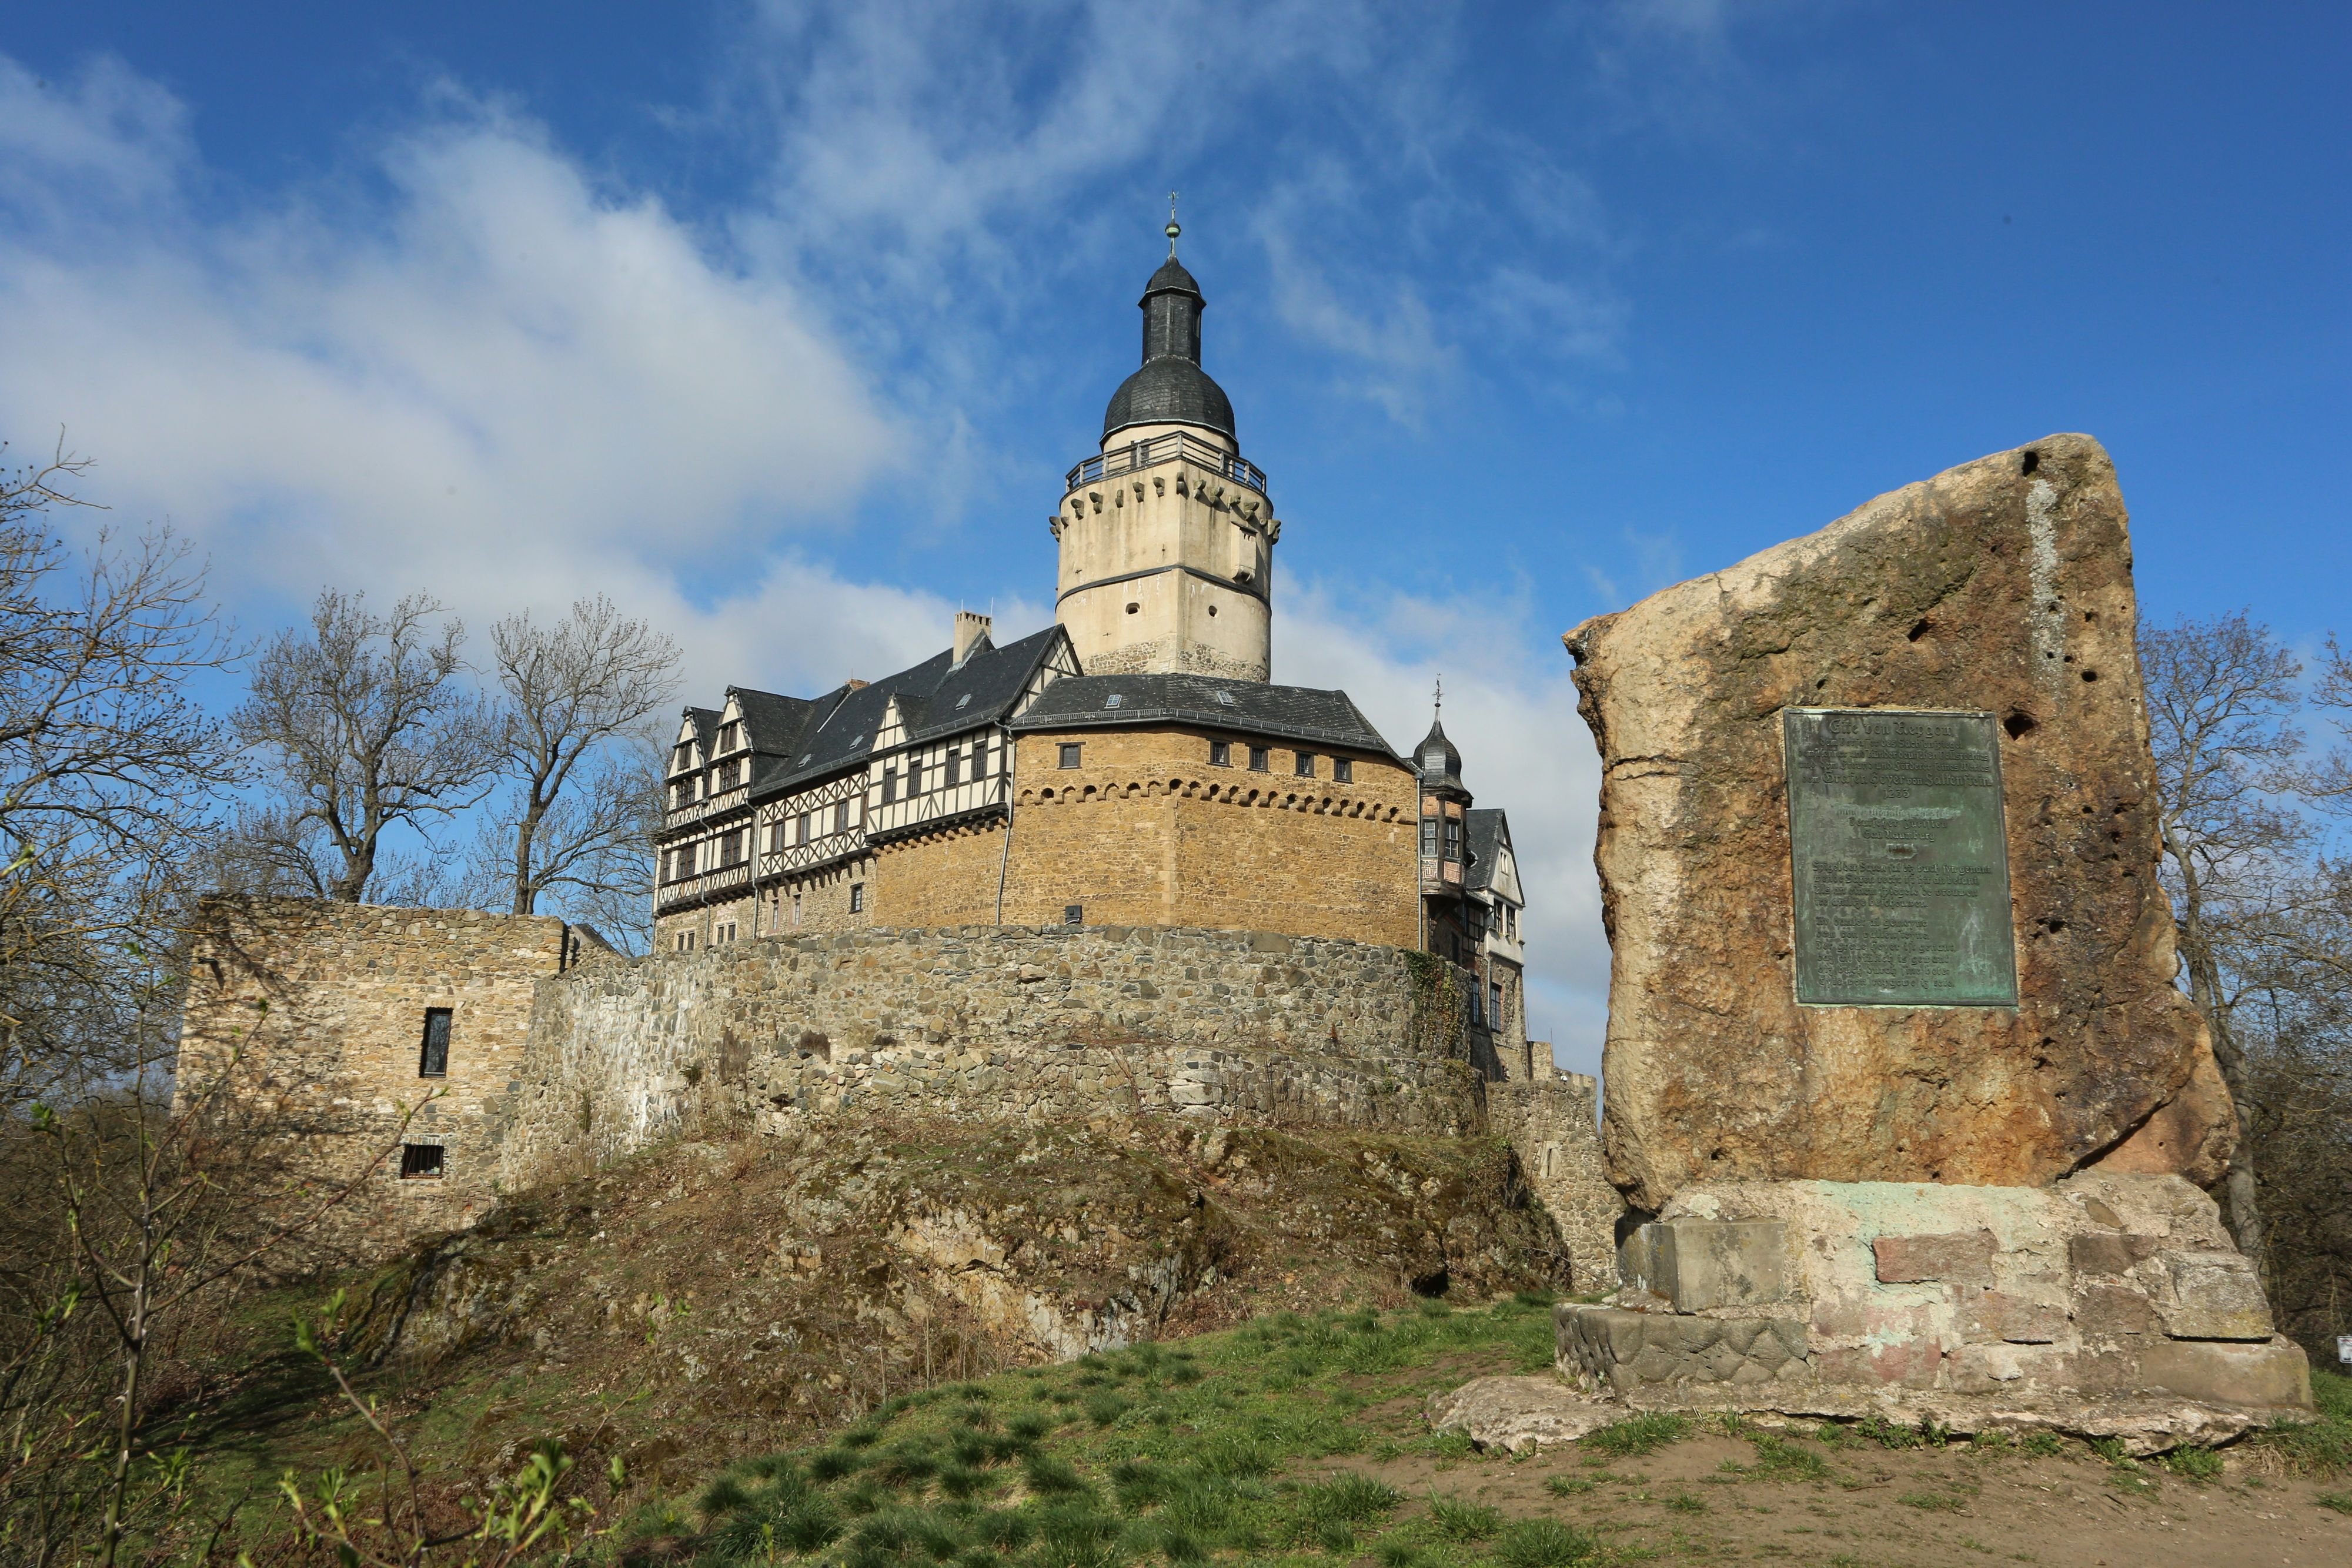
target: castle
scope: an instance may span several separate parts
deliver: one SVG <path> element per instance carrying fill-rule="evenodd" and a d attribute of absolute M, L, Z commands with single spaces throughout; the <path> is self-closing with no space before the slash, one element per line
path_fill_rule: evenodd
<path fill-rule="evenodd" d="M 1398 756 L 1344 692 L 1278 685 L 1272 679 L 1274 553 L 1281 535 L 1265 472 L 1241 455 L 1231 399 L 1200 364 L 1204 296 L 1177 256 L 1171 221 L 1169 256 L 1143 289 L 1142 364 L 1109 398 L 1097 453 L 1071 468 L 1049 527 L 1059 551 L 1055 625 L 999 648 L 988 617 L 959 612 L 950 646 L 912 668 L 806 699 L 730 686 L 718 708 L 687 708 L 671 753 L 658 861 L 656 947 L 670 953 L 772 936 L 885 926 L 1106 925 L 1222 928 L 1339 937 L 1433 951 L 1473 971 L 1472 1021 L 1525 1054 L 1523 894 L 1503 811 L 1474 809 L 1458 752 L 1437 723 L 1408 759 Z"/>
<path fill-rule="evenodd" d="M 641 1147 L 715 1112 L 781 1134 L 850 1112 L 980 1119 L 1160 1114 L 1457 1135 L 1484 1129 L 1508 1139 L 1580 1281 L 1606 1276 L 1621 1203 L 1601 1175 L 1593 1080 L 1555 1071 L 1548 1044 L 1528 1040 L 1522 980 L 1524 896 L 1503 811 L 1474 808 L 1461 755 L 1439 724 L 1401 757 L 1345 694 L 1272 682 L 1273 513 L 1265 474 L 1240 455 L 1230 400 L 1199 364 L 1202 295 L 1173 252 L 1144 291 L 1143 362 L 1110 399 L 1098 453 L 1072 469 L 1051 528 L 1060 554 L 1056 623 L 999 648 L 987 618 L 960 612 L 950 647 L 910 669 L 807 699 L 731 687 L 719 707 L 687 709 L 667 767 L 650 956 L 627 959 L 557 919 L 228 896 L 202 904 L 183 1028 L 182 1087 L 230 1081 L 234 1104 L 282 1151 L 301 1190 L 356 1179 L 332 1230 L 360 1254 L 473 1221 L 508 1193 Z"/>

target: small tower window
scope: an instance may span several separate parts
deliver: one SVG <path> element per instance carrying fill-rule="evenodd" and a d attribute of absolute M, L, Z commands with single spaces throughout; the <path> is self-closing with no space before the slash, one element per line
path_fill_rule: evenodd
<path fill-rule="evenodd" d="M 1335 781 L 1344 783 L 1352 783 L 1352 758 L 1338 758 L 1333 760 L 1333 778 Z"/>
<path fill-rule="evenodd" d="M 1074 769 L 1082 767 L 1082 743 L 1060 743 L 1058 748 L 1058 767 L 1064 769 Z"/>
<path fill-rule="evenodd" d="M 446 1075 L 453 1009 L 437 1008 L 425 1010 L 419 1068 L 419 1077 L 442 1077 Z"/>
<path fill-rule="evenodd" d="M 866 905 L 864 883 L 850 883 L 848 897 L 848 909 L 850 914 L 860 914 L 865 912 Z"/>
<path fill-rule="evenodd" d="M 1232 764 L 1231 743 L 1223 741 L 1211 741 L 1209 748 L 1209 761 L 1211 766 L 1230 768 Z"/>
<path fill-rule="evenodd" d="M 1251 770 L 1264 772 L 1270 771 L 1270 750 L 1266 747 L 1255 746 L 1248 748 L 1248 766 Z"/>
<path fill-rule="evenodd" d="M 1446 818 L 1445 822 L 1445 855 L 1448 860 L 1460 860 L 1462 853 L 1462 825 L 1459 818 Z"/>
<path fill-rule="evenodd" d="M 1438 829 L 1436 821 L 1425 818 L 1421 824 L 1421 852 L 1426 856 L 1435 856 L 1438 852 Z"/>
<path fill-rule="evenodd" d="M 1311 752 L 1301 751 L 1295 753 L 1295 776 L 1311 778 L 1317 776 L 1317 756 Z"/>
<path fill-rule="evenodd" d="M 402 1179 L 437 1179 L 445 1174 L 445 1146 L 434 1145 L 402 1145 L 401 1176 Z"/>

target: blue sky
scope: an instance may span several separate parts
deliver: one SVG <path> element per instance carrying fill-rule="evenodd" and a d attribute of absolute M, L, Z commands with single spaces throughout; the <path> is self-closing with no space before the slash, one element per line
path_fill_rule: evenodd
<path fill-rule="evenodd" d="M 1286 523 L 1277 571 L 1276 678 L 1350 689 L 1400 747 L 1418 737 L 1437 673 L 1480 800 L 1509 808 L 1531 882 L 1537 1023 L 1577 1066 L 1594 1062 L 1607 988 L 1589 863 L 1594 774 L 1557 636 L 1575 621 L 1822 525 L 1880 491 L 2060 429 L 2106 442 L 2132 505 L 2143 615 L 2160 620 L 2248 606 L 2298 644 L 2347 630 L 2347 212 L 2352 14 L 2340 5 L 1748 4 L 972 5 L 868 2 L 854 5 L 83 5 L 18 9 L 0 38 L 0 424 L 19 455 L 68 433 L 117 522 L 168 517 L 211 555 L 221 596 L 251 629 L 287 620 L 322 584 L 435 591 L 474 622 L 603 589 L 678 634 L 698 694 L 732 683 L 807 691 L 928 654 L 957 604 L 993 608 L 1010 632 L 1044 623 L 1052 563 L 1045 520 L 1138 348 L 1135 298 L 1160 253 L 1168 190 L 1182 191 L 1183 253 L 1210 298 L 1205 350 Z"/>

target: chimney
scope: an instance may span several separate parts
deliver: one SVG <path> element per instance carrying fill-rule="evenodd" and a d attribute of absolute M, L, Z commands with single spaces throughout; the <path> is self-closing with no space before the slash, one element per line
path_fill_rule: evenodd
<path fill-rule="evenodd" d="M 954 622 L 952 664 L 958 666 L 966 662 L 978 646 L 988 639 L 992 626 L 991 617 L 966 611 L 958 611 Z"/>

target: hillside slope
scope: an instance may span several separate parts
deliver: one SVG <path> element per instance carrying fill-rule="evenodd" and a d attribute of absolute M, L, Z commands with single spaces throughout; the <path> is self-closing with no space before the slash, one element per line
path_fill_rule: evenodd
<path fill-rule="evenodd" d="M 583 1464 L 622 1456 L 641 1485 L 669 1485 L 733 1454 L 806 1441 L 913 1387 L 1226 1326 L 1267 1311 L 1338 1304 L 1394 1306 L 1421 1294 L 1477 1300 L 1555 1283 L 1563 1272 L 1558 1237 L 1498 1141 L 1234 1128 L 1207 1132 L 1145 1120 L 1079 1125 L 839 1124 L 797 1144 L 765 1138 L 669 1145 L 572 1183 L 506 1202 L 474 1230 L 431 1240 L 346 1288 L 341 1351 L 421 1458 L 453 1490 L 504 1471 L 542 1437 L 561 1436 Z M 333 1281 L 251 1301 L 205 1346 L 187 1404 L 169 1416 L 234 1455 L 215 1484 L 264 1486 L 284 1466 L 365 1460 L 371 1447 L 310 1365 L 287 1349 L 286 1316 L 327 1296 Z"/>

